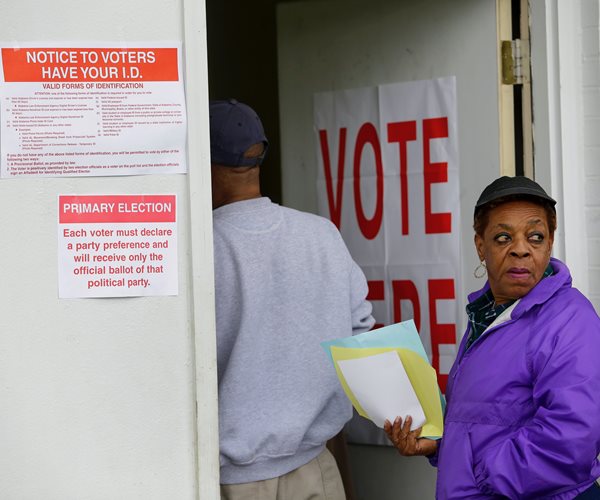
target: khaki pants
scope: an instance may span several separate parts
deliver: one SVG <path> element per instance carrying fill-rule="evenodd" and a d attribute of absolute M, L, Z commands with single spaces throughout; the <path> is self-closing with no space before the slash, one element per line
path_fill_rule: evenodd
<path fill-rule="evenodd" d="M 276 478 L 248 483 L 225 485 L 221 485 L 221 500 L 345 500 L 344 487 L 335 460 L 326 448 L 321 454 L 307 464 L 284 475 Z"/>

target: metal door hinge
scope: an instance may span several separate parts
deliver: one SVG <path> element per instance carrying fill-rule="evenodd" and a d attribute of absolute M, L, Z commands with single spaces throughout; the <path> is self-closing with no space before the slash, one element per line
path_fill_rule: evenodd
<path fill-rule="evenodd" d="M 529 82 L 529 56 L 528 43 L 522 43 L 520 39 L 501 41 L 502 76 L 502 83 L 508 85 L 523 84 Z"/>

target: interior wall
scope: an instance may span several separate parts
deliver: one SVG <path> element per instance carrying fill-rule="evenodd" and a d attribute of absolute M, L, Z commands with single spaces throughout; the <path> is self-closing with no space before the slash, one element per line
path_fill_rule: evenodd
<path fill-rule="evenodd" d="M 412 499 L 417 500 L 434 499 L 436 488 L 436 469 L 423 457 L 402 457 L 395 448 L 386 446 L 349 445 L 349 455 L 355 496 L 355 500 L 407 500 Z"/>
<path fill-rule="evenodd" d="M 276 0 L 258 0 L 250 2 L 246 0 L 206 0 L 209 77 L 209 94 L 211 99 L 235 98 L 250 105 L 261 117 L 269 143 L 269 150 L 261 169 L 261 184 L 262 194 L 270 197 L 274 202 L 281 203 L 281 192 L 280 146 L 279 133 L 279 104 L 277 78 Z"/>
<path fill-rule="evenodd" d="M 499 124 L 495 1 L 465 0 L 450 3 L 434 0 L 420 2 L 379 0 L 371 3 L 357 0 L 344 3 L 343 10 L 337 1 L 279 3 L 278 33 L 283 199 L 291 207 L 317 212 L 316 182 L 317 170 L 312 97 L 314 92 L 364 87 L 381 84 L 456 75 L 458 112 L 460 177 L 462 286 L 457 292 L 457 298 L 463 300 L 468 293 L 481 287 L 481 283 L 472 276 L 478 262 L 473 243 L 472 212 L 476 200 L 483 187 L 500 174 L 499 157 Z M 461 334 L 467 321 L 463 319 L 458 328 Z"/>

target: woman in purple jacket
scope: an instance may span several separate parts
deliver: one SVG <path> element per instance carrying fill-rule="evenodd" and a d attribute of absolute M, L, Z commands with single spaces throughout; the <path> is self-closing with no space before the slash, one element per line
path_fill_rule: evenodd
<path fill-rule="evenodd" d="M 476 204 L 474 217 L 475 245 L 481 263 L 475 274 L 487 270 L 488 281 L 481 290 L 470 295 L 467 310 L 469 324 L 450 374 L 446 393 L 447 401 L 444 436 L 439 442 L 419 437 L 420 429 L 410 431 L 411 416 L 386 423 L 385 431 L 403 456 L 426 455 L 438 469 L 436 499 L 510 498 L 515 499 L 600 499 L 600 489 L 594 481 L 600 476 L 600 463 L 597 458 L 600 451 L 600 320 L 592 305 L 571 283 L 571 276 L 566 265 L 550 256 L 556 227 L 555 201 L 536 183 L 524 177 L 501 177 L 485 188 Z"/>

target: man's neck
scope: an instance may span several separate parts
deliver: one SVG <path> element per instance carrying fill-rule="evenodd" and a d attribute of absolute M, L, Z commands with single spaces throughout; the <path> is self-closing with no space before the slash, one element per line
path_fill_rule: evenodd
<path fill-rule="evenodd" d="M 218 208 L 225 205 L 230 204 L 237 202 L 260 198 L 262 196 L 260 191 L 244 192 L 232 193 L 224 197 L 217 202 L 213 208 L 214 209 Z"/>

